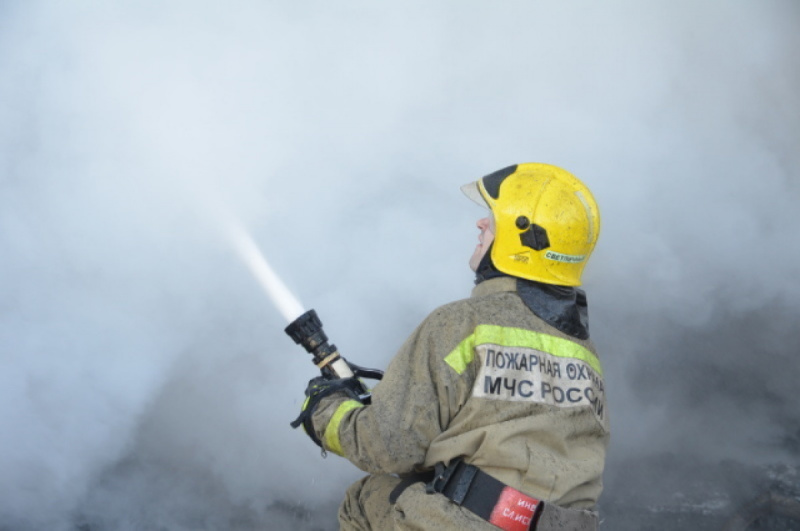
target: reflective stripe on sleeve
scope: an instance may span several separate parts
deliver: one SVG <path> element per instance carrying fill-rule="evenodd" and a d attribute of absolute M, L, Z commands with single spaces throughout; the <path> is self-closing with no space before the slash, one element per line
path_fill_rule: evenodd
<path fill-rule="evenodd" d="M 339 427 L 345 414 L 352 410 L 363 406 L 362 403 L 356 400 L 347 400 L 338 406 L 326 428 L 324 434 L 324 445 L 331 451 L 340 456 L 344 456 L 338 433 Z"/>
<path fill-rule="evenodd" d="M 559 357 L 576 359 L 586 362 L 599 376 L 603 374 L 601 365 L 599 360 L 592 352 L 575 342 L 550 335 L 523 329 L 490 325 L 479 325 L 471 335 L 466 338 L 443 359 L 458 374 L 462 374 L 473 359 L 475 353 L 474 346 L 484 344 L 492 344 L 507 347 L 519 347 L 530 348 Z"/>

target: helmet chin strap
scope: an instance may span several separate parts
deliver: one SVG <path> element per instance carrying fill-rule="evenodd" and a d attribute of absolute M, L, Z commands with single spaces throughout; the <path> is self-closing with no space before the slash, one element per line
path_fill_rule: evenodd
<path fill-rule="evenodd" d="M 479 263 L 475 273 L 475 283 L 476 285 L 486 280 L 502 276 L 508 276 L 507 274 L 500 271 L 496 268 L 491 258 L 491 254 L 493 243 L 487 248 L 486 252 Z"/>

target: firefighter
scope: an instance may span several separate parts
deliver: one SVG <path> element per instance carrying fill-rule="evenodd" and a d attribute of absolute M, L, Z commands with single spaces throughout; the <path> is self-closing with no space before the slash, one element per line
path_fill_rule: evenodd
<path fill-rule="evenodd" d="M 580 288 L 582 273 L 597 240 L 601 223 L 597 206 L 588 188 L 569 172 L 549 164 L 529 163 L 503 168 L 461 188 L 467 196 L 488 209 L 488 216 L 478 221 L 479 242 L 469 262 L 476 276 L 472 297 L 437 308 L 414 330 L 391 362 L 367 406 L 343 385 L 332 386 L 318 378 L 309 383 L 304 411 L 310 417 L 310 436 L 326 450 L 344 457 L 370 474 L 351 486 L 339 511 L 340 527 L 345 530 L 432 529 L 539 529 L 597 529 L 596 503 L 600 494 L 609 429 L 602 368 L 589 334 L 586 297 Z"/>

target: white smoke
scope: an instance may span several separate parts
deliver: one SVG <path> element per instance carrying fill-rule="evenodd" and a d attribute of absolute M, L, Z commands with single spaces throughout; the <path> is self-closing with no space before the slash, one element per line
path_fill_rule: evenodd
<path fill-rule="evenodd" d="M 465 264 L 475 243 L 477 210 L 460 195 L 459 185 L 512 163 L 538 161 L 562 165 L 589 183 L 600 203 L 603 221 L 600 243 L 586 277 L 594 334 L 606 366 L 614 432 L 612 457 L 676 444 L 661 437 L 688 384 L 665 386 L 655 404 L 642 398 L 641 377 L 667 358 L 663 333 L 725 326 L 719 315 L 748 316 L 782 305 L 786 320 L 796 317 L 800 250 L 796 242 L 800 125 L 797 5 L 789 1 L 708 3 L 640 2 L 373 3 L 351 0 L 336 3 L 168 2 L 68 4 L 43 1 L 0 4 L 0 418 L 0 529 L 19 529 L 256 528 L 293 521 L 328 530 L 344 489 L 359 473 L 338 458 L 318 459 L 318 449 L 287 425 L 299 409 L 303 387 L 314 371 L 305 353 L 283 334 L 284 320 L 234 253 L 215 212 L 222 207 L 238 217 L 292 291 L 319 313 L 329 334 L 346 356 L 363 365 L 384 366 L 403 339 L 434 306 L 468 295 L 472 278 Z M 743 424 L 748 436 L 727 443 L 729 455 L 748 453 L 776 426 Z M 718 441 L 710 433 L 696 444 L 701 452 Z M 690 430 L 705 417 L 702 406 L 691 414 Z M 781 394 L 793 378 L 771 380 Z M 712 368 L 728 363 L 723 357 L 709 356 Z"/>

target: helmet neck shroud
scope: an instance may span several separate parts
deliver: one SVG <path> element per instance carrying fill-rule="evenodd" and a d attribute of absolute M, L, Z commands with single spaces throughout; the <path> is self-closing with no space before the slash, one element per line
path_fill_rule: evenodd
<path fill-rule="evenodd" d="M 572 337 L 584 340 L 589 338 L 588 310 L 587 299 L 584 291 L 575 287 L 555 285 L 517 278 L 517 293 L 528 309 L 541 319 L 560 331 Z M 490 279 L 505 276 L 514 277 L 500 271 L 494 266 L 489 249 L 482 259 L 476 271 L 475 280 L 476 285 Z"/>
<path fill-rule="evenodd" d="M 548 284 L 519 278 L 517 282 L 517 292 L 527 307 L 537 316 L 555 328 L 570 336 L 584 340 L 589 338 L 588 308 L 586 295 L 583 290 L 573 287 Z"/>

